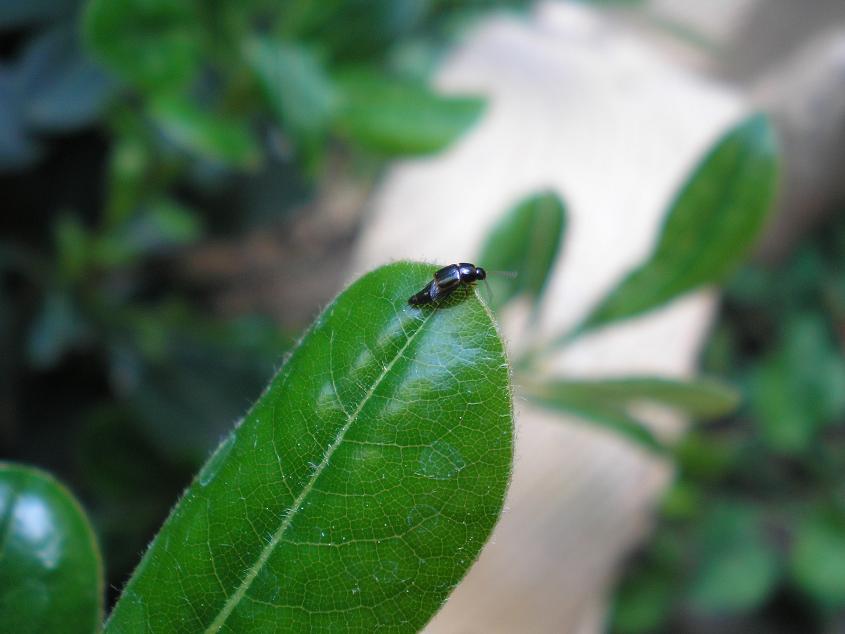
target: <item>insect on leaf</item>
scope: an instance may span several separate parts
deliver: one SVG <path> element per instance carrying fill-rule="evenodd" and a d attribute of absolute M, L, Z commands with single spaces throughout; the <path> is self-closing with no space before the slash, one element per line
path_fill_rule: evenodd
<path fill-rule="evenodd" d="M 427 622 L 474 561 L 501 512 L 512 461 L 513 422 L 508 370 L 501 341 L 490 315 L 471 289 L 463 286 L 438 306 L 411 307 L 406 299 L 434 274 L 435 266 L 402 262 L 376 269 L 350 286 L 320 315 L 251 411 L 212 455 L 156 537 L 117 603 L 105 631 L 303 631 L 416 631 Z"/>

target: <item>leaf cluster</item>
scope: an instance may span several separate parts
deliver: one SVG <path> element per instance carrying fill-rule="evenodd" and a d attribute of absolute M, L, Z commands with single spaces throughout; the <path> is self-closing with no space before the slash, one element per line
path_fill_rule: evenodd
<path fill-rule="evenodd" d="M 725 376 L 741 389 L 744 404 L 733 414 L 712 425 L 699 425 L 677 450 L 679 476 L 664 501 L 662 519 L 655 537 L 634 561 L 617 594 L 614 621 L 617 632 L 678 631 L 710 626 L 747 631 L 775 631 L 786 622 L 793 631 L 834 631 L 841 629 L 845 612 L 845 506 L 842 502 L 845 408 L 845 349 L 841 333 L 845 317 L 845 271 L 841 257 L 845 243 L 845 225 L 840 214 L 804 241 L 788 260 L 774 267 L 744 265 L 728 282 L 719 323 L 704 354 L 704 365 L 710 372 Z"/>

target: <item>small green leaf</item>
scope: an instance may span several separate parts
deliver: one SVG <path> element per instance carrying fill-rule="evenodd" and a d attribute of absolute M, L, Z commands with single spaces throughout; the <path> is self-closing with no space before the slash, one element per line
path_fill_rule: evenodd
<path fill-rule="evenodd" d="M 703 285 L 721 281 L 742 260 L 764 223 L 775 192 L 777 176 L 777 151 L 771 125 L 759 114 L 748 119 L 724 136 L 691 176 L 672 204 L 654 251 L 647 261 L 625 277 L 588 316 L 575 331 L 579 333 L 646 312 Z"/>
<path fill-rule="evenodd" d="M 554 192 L 543 192 L 524 199 L 507 213 L 494 227 L 488 236 L 478 260 L 487 270 L 512 271 L 518 275 L 511 280 L 501 276 L 492 276 L 488 279 L 492 289 L 491 305 L 497 310 L 516 295 L 524 294 L 536 304 L 539 300 L 550 275 L 558 253 L 565 229 L 566 220 L 564 204 Z"/>
<path fill-rule="evenodd" d="M 32 321 L 28 334 L 26 352 L 31 367 L 41 370 L 49 369 L 55 366 L 67 352 L 80 345 L 91 333 L 71 294 L 61 289 L 49 289 L 45 292 L 40 310 Z"/>
<path fill-rule="evenodd" d="M 476 558 L 501 512 L 512 456 L 513 425 L 507 361 L 490 314 L 470 290 L 461 288 L 445 303 L 420 308 L 408 306 L 407 298 L 429 280 L 437 267 L 403 262 L 380 268 L 350 285 L 319 317 L 256 404 L 205 465 L 151 545 L 118 602 L 106 627 L 107 631 L 253 631 L 261 627 L 277 631 L 317 630 L 416 631 L 428 621 Z"/>
<path fill-rule="evenodd" d="M 388 155 L 403 155 L 435 152 L 443 149 L 465 132 L 479 117 L 483 108 L 483 100 L 471 97 L 449 97 L 437 95 L 421 84 L 388 79 L 372 74 L 360 72 L 347 75 L 340 81 L 342 93 L 337 125 L 341 132 L 366 148 Z"/>
<path fill-rule="evenodd" d="M 778 559 L 773 547 L 765 541 L 760 520 L 757 513 L 750 509 L 733 504 L 723 504 L 708 514 L 701 528 L 699 559 L 701 563 L 694 577 L 689 597 L 693 607 L 704 613 L 721 615 L 750 611 L 763 603 L 773 589 L 779 575 Z"/>
<path fill-rule="evenodd" d="M 662 571 L 647 570 L 626 580 L 616 594 L 613 609 L 613 626 L 612 631 L 621 634 L 642 634 L 658 631 L 669 615 L 676 590 L 676 585 L 670 575 Z"/>
<path fill-rule="evenodd" d="M 807 450 L 822 427 L 839 421 L 845 414 L 845 362 L 824 320 L 815 314 L 805 313 L 789 318 L 782 339 L 775 351 L 752 370 L 750 377 L 750 400 L 755 422 L 766 444 L 777 451 L 795 453 Z"/>
<path fill-rule="evenodd" d="M 331 80 L 319 60 L 313 53 L 299 45 L 262 38 L 257 38 L 247 43 L 246 56 L 270 105 L 284 128 L 307 155 L 315 154 L 327 134 L 336 105 L 336 94 Z"/>
<path fill-rule="evenodd" d="M 258 164 L 260 154 L 256 142 L 247 125 L 243 121 L 226 117 L 198 107 L 187 100 L 180 97 L 174 98 L 169 96 L 156 98 L 151 104 L 150 112 L 166 137 L 177 146 L 184 150 L 212 161 L 242 167 L 252 167 Z"/>
<path fill-rule="evenodd" d="M 833 509 L 819 509 L 800 523 L 791 552 L 791 567 L 792 575 L 800 587 L 823 607 L 838 609 L 845 605 L 845 516 Z"/>
<path fill-rule="evenodd" d="M 103 603 L 102 565 L 95 536 L 83 510 L 67 489 L 47 474 L 36 469 L 0 462 L 0 631 L 19 634 L 53 632 L 89 634 L 98 630 L 102 619 Z"/>
<path fill-rule="evenodd" d="M 120 225 L 97 236 L 91 246 L 92 259 L 101 267 L 108 268 L 129 264 L 142 255 L 158 252 L 192 243 L 201 236 L 202 230 L 198 215 L 171 199 L 163 197 L 152 201 Z"/>
<path fill-rule="evenodd" d="M 195 0 L 174 1 L 170 0 L 125 0 L 118 2 L 110 0 L 89 0 L 84 18 L 84 28 L 88 44 L 102 61 L 122 77 L 152 94 L 166 92 L 171 93 L 186 86 L 195 77 L 200 65 L 202 42 L 202 24 Z"/>

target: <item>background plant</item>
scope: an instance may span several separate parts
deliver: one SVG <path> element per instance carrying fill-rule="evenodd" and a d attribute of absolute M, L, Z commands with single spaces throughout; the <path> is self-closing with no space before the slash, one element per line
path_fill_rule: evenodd
<path fill-rule="evenodd" d="M 845 227 L 840 213 L 803 242 L 790 259 L 775 267 L 745 265 L 728 283 L 719 323 L 702 358 L 704 370 L 728 377 L 745 395 L 741 409 L 712 423 L 696 425 L 676 452 L 679 470 L 674 487 L 666 494 L 656 535 L 634 561 L 618 592 L 614 624 L 618 632 L 680 631 L 707 625 L 730 631 L 835 631 L 842 627 L 845 602 L 845 510 L 842 503 L 843 471 L 842 425 L 845 420 L 845 362 L 842 333 L 845 280 L 841 259 Z"/>
<path fill-rule="evenodd" d="M 484 104 L 474 96 L 442 97 L 428 87 L 428 73 L 456 31 L 477 12 L 496 3 L 479 3 L 472 11 L 441 2 L 315 3 L 311 2 L 120 2 L 57 0 L 33 3 L 5 3 L 0 10 L 0 180 L 4 210 L 0 223 L 0 441 L 4 458 L 40 465 L 57 474 L 82 496 L 103 543 L 111 600 L 181 490 L 211 450 L 258 395 L 303 321 L 284 332 L 267 316 L 248 314 L 226 319 L 213 309 L 214 287 L 185 279 L 178 264 L 201 244 L 294 223 L 338 172 L 349 175 L 366 188 L 386 157 L 439 150 L 473 125 Z"/>

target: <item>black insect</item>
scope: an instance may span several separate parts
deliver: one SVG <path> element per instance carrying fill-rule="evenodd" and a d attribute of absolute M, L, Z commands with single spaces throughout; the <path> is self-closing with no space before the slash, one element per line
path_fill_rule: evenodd
<path fill-rule="evenodd" d="M 408 299 L 409 304 L 414 305 L 428 304 L 447 297 L 462 284 L 470 284 L 485 279 L 487 275 L 485 270 L 470 263 L 459 263 L 447 266 L 436 271 L 432 280 L 420 291 Z"/>

